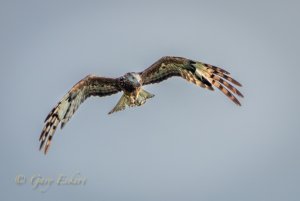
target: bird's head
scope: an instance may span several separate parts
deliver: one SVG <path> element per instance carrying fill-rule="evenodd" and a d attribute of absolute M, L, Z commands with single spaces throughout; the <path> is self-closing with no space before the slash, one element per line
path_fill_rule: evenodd
<path fill-rule="evenodd" d="M 141 80 L 142 80 L 139 74 L 138 73 L 130 72 L 126 74 L 125 75 L 124 77 L 126 80 L 127 81 L 136 87 L 140 87 L 141 85 Z"/>

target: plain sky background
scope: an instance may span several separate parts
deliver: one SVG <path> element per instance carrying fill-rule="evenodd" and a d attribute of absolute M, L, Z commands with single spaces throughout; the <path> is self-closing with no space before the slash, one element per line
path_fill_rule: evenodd
<path fill-rule="evenodd" d="M 300 25 L 299 1 L 121 1 L 6 1 L 0 0 L 0 85 L 1 93 L 0 160 L 0 200 L 49 200 L 160 201 L 204 200 L 215 201 L 295 201 L 300 199 L 299 77 Z M 141 71 L 165 55 L 182 56 L 220 66 L 227 70 L 244 85 L 241 90 L 245 97 L 241 102 L 243 107 L 237 107 L 219 91 L 211 92 L 195 86 L 179 78 L 170 79 L 160 84 L 144 87 L 156 96 L 141 107 L 133 108 L 108 116 L 108 112 L 114 107 L 121 94 L 103 98 L 91 98 L 83 104 L 63 130 L 58 129 L 47 156 L 38 151 L 38 138 L 43 126 L 43 120 L 51 109 L 76 82 L 88 74 L 117 77 L 129 71 Z M 15 182 L 15 177 L 20 174 L 28 177 L 39 175 L 56 179 L 60 174 L 71 176 L 78 173 L 87 178 L 86 186 L 51 186 L 44 194 L 32 188 L 29 182 L 19 187 Z"/>

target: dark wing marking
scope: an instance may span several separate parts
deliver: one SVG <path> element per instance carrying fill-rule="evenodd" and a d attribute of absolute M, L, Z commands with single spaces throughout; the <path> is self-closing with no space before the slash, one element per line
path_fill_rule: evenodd
<path fill-rule="evenodd" d="M 179 65 L 183 65 L 184 59 L 179 57 L 163 57 L 157 61 L 148 68 L 141 72 L 140 73 L 143 83 L 143 85 L 151 84 L 160 82 L 169 78 L 173 76 L 180 76 L 180 72 L 178 66 Z"/>
<path fill-rule="evenodd" d="M 234 84 L 241 87 L 241 84 L 230 76 L 230 73 L 225 70 L 221 68 L 200 62 L 191 60 L 185 58 L 179 57 L 174 57 L 168 56 L 160 59 L 148 68 L 142 72 L 140 74 L 143 81 L 143 85 L 151 84 L 160 82 L 169 78 L 173 76 L 180 76 L 188 81 L 193 83 L 206 89 L 213 90 L 213 86 L 217 87 L 220 90 L 231 100 L 238 105 L 241 105 L 237 98 L 233 94 L 243 97 L 242 93 L 231 84 Z"/>
<path fill-rule="evenodd" d="M 87 98 L 91 96 L 105 96 L 114 94 L 120 91 L 119 87 L 118 87 L 116 79 L 100 77 L 90 75 L 87 76 L 72 87 L 68 93 L 64 96 L 48 115 L 45 120 L 45 125 L 42 131 L 39 139 L 40 141 L 40 151 L 43 147 L 45 155 L 48 150 L 53 136 L 57 127 L 61 122 L 61 129 L 66 124 L 78 108 L 81 103 Z"/>

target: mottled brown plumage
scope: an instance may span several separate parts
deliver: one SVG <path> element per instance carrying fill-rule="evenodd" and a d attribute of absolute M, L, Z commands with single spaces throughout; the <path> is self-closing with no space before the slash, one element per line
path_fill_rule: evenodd
<path fill-rule="evenodd" d="M 62 129 L 78 108 L 80 104 L 90 96 L 108 96 L 122 91 L 124 92 L 117 105 L 108 113 L 110 114 L 125 109 L 126 107 L 140 106 L 144 104 L 146 100 L 153 97 L 154 95 L 142 89 L 142 86 L 155 83 L 158 83 L 173 76 L 179 76 L 196 85 L 210 90 L 214 90 L 213 87 L 214 86 L 224 93 L 228 98 L 238 105 L 241 105 L 235 95 L 243 97 L 242 93 L 231 84 L 241 86 L 241 84 L 231 77 L 229 73 L 221 68 L 200 62 L 180 57 L 174 57 L 168 56 L 160 59 L 145 70 L 139 73 L 128 73 L 121 77 L 115 79 L 111 78 L 99 77 L 90 75 L 86 77 L 73 86 L 70 90 L 52 110 L 45 119 L 45 125 L 40 136 L 40 149 L 44 149 L 44 153 L 46 154 L 48 150 L 54 133 L 58 125 L 61 124 Z"/>

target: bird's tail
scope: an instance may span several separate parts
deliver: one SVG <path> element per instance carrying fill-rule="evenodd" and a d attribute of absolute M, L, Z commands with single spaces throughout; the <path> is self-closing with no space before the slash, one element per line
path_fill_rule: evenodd
<path fill-rule="evenodd" d="M 138 96 L 138 102 L 143 104 L 140 105 L 144 104 L 147 99 L 154 97 L 154 94 L 152 94 L 143 89 L 141 89 Z"/>
<path fill-rule="evenodd" d="M 123 110 L 127 107 L 141 106 L 142 105 L 146 102 L 147 99 L 154 97 L 154 95 L 150 93 L 143 89 L 140 89 L 140 90 L 136 97 L 133 97 L 128 94 L 124 93 L 116 105 L 108 114 L 113 114 L 111 113 L 117 112 Z"/>

